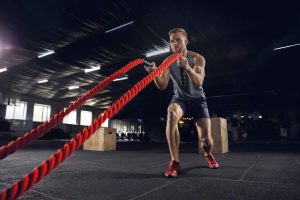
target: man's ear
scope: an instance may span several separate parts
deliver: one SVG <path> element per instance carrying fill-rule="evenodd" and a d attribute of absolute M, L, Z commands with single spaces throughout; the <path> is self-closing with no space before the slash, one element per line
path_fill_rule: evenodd
<path fill-rule="evenodd" d="M 186 38 L 185 42 L 187 46 L 188 43 L 188 40 Z"/>

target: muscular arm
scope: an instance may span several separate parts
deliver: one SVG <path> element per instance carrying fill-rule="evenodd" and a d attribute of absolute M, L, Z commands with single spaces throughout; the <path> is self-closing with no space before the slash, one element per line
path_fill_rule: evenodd
<path fill-rule="evenodd" d="M 166 89 L 167 86 L 170 79 L 170 73 L 169 69 L 167 69 L 164 71 L 154 79 L 154 81 L 156 85 L 158 88 L 158 89 L 162 90 Z"/>
<path fill-rule="evenodd" d="M 198 87 L 202 86 L 202 85 L 204 81 L 205 73 L 204 67 L 205 69 L 205 59 L 200 55 L 196 53 L 193 55 L 194 63 L 195 63 L 194 68 L 188 67 L 186 70 L 189 77 L 193 85 L 194 85 Z"/>

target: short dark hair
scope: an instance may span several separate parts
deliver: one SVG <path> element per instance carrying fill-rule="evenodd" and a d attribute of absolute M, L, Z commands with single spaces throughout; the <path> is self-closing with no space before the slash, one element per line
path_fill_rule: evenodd
<path fill-rule="evenodd" d="M 168 34 L 169 34 L 170 37 L 171 35 L 171 34 L 179 32 L 183 34 L 186 38 L 187 40 L 187 32 L 182 28 L 172 28 L 174 29 L 170 30 Z"/>

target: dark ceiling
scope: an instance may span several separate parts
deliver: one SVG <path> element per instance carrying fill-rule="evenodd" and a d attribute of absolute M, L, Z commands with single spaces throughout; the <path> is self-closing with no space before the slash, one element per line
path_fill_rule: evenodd
<path fill-rule="evenodd" d="M 36 0 L 1 0 L 0 7 L 0 68 L 7 67 L 7 71 L 0 74 L 0 92 L 4 95 L 24 95 L 39 98 L 67 102 L 73 101 L 102 80 L 129 62 L 137 58 L 145 58 L 145 53 L 158 47 L 165 47 L 168 40 L 168 31 L 175 27 L 182 27 L 186 29 L 189 35 L 189 49 L 201 53 L 206 59 L 206 78 L 204 86 L 211 110 L 215 112 L 228 112 L 238 109 L 253 109 L 273 104 L 288 103 L 285 99 L 299 99 L 299 76 L 296 72 L 299 65 L 300 46 L 274 51 L 273 48 L 300 43 L 300 14 L 298 7 L 287 1 L 278 3 L 264 3 L 252 1 L 209 2 L 174 0 L 147 1 L 129 0 L 102 1 L 96 0 L 85 1 L 75 0 L 50 0 L 46 1 Z M 171 83 L 166 92 L 158 91 L 152 83 L 125 108 L 121 112 L 119 116 L 128 116 L 163 115 L 172 94 L 172 88 Z M 128 80 L 113 82 L 109 87 L 98 94 L 94 99 L 96 103 L 94 107 L 102 109 L 107 107 L 146 75 L 142 65 L 128 72 Z M 88 67 L 96 64 L 101 64 L 101 70 L 86 74 L 83 70 Z M 159 64 L 168 54 L 147 58 Z M 121 29 L 106 33 L 106 31 L 132 21 L 133 23 Z M 54 54 L 41 58 L 37 56 L 47 50 L 55 50 Z M 70 85 L 79 85 L 80 89 L 72 90 L 67 90 Z M 36 84 L 40 79 L 48 79 L 48 83 Z"/>

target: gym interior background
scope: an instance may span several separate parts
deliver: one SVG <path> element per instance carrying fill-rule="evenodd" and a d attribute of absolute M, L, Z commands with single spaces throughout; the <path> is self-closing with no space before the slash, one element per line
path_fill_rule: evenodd
<path fill-rule="evenodd" d="M 124 0 L 100 1 L 74 1 L 60 0 L 44 1 L 28 0 L 5 1 L 0 1 L 0 144 L 5 145 L 39 125 L 57 112 L 62 110 L 100 82 L 134 59 L 141 58 L 159 64 L 170 54 L 168 31 L 175 27 L 181 27 L 187 30 L 189 38 L 188 49 L 202 54 L 206 60 L 206 75 L 204 86 L 211 117 L 225 118 L 227 122 L 229 153 L 220 156 L 221 165 L 231 166 L 230 160 L 243 163 L 245 154 L 249 162 L 257 163 L 256 156 L 249 153 L 260 152 L 259 160 L 267 155 L 261 152 L 268 152 L 268 158 L 279 158 L 279 162 L 292 162 L 294 168 L 286 169 L 273 159 L 269 164 L 274 166 L 274 170 L 268 178 L 261 174 L 263 181 L 259 182 L 255 175 L 237 187 L 235 181 L 232 186 L 239 188 L 233 196 L 224 196 L 221 191 L 214 194 L 206 193 L 196 186 L 190 190 L 202 191 L 208 199 L 249 199 L 253 197 L 268 199 L 296 199 L 300 193 L 297 189 L 279 194 L 285 188 L 278 182 L 291 178 L 292 188 L 300 185 L 299 173 L 300 119 L 300 79 L 298 74 L 300 49 L 300 15 L 297 7 L 290 2 L 273 3 L 232 1 L 228 2 L 208 2 L 173 0 L 148 1 Z M 178 179 L 184 194 L 160 193 L 160 189 L 176 183 L 168 182 L 155 176 L 155 181 L 136 186 L 138 179 L 153 178 L 148 174 L 143 177 L 138 169 L 149 169 L 144 166 L 132 166 L 135 162 L 140 163 L 145 162 L 143 153 L 163 153 L 163 157 L 148 156 L 153 160 L 168 161 L 167 147 L 165 138 L 166 110 L 172 96 L 172 83 L 163 91 L 158 90 L 152 82 L 146 88 L 112 118 L 104 122 L 103 127 L 111 127 L 116 129 L 117 152 L 127 152 L 129 155 L 101 153 L 99 163 L 109 158 L 114 165 L 118 165 L 117 160 L 126 159 L 122 163 L 128 171 L 137 169 L 138 173 L 129 175 L 134 181 L 130 182 L 127 175 L 117 173 L 107 166 L 109 177 L 121 176 L 133 191 L 125 191 L 123 183 L 119 186 L 116 182 L 102 183 L 101 179 L 107 171 L 101 175 L 98 180 L 91 180 L 91 183 L 117 185 L 87 199 L 149 199 L 173 197 L 199 198 L 190 194 L 183 183 L 190 180 L 183 175 L 183 179 Z M 142 64 L 131 70 L 98 93 L 81 107 L 68 115 L 59 125 L 24 149 L 0 161 L 0 189 L 6 188 L 17 179 L 23 177 L 25 169 L 31 170 L 38 162 L 19 164 L 27 160 L 42 161 L 63 144 L 62 141 L 68 141 L 89 124 L 136 83 L 148 74 Z M 75 187 L 69 186 L 64 190 L 62 184 L 58 194 L 53 186 L 45 187 L 47 179 L 19 198 L 54 199 L 82 199 L 84 194 L 78 192 L 72 197 Z M 197 134 L 192 118 L 186 116 L 178 122 L 185 159 L 189 158 L 191 152 L 197 152 Z M 247 164 L 239 177 L 232 177 L 234 172 L 223 172 L 229 176 L 217 179 L 218 183 L 217 190 L 230 180 L 245 180 L 250 169 Z M 265 193 L 252 194 L 254 181 L 265 186 Z M 81 159 L 90 162 L 81 148 L 78 154 L 73 155 L 75 163 Z M 55 185 L 64 181 L 55 176 L 50 175 L 49 182 Z M 211 184 L 204 173 L 199 184 Z M 157 174 L 166 166 L 162 166 L 148 173 Z M 130 155 L 139 161 L 132 160 L 130 165 L 125 161 Z M 282 172 L 292 175 L 284 177 L 275 177 Z M 165 53 L 149 55 L 159 50 Z M 66 166 L 72 165 L 72 155 Z M 286 171 L 280 171 L 275 165 L 279 165 Z M 284 152 L 288 157 L 274 152 Z M 258 170 L 264 170 L 263 163 Z M 97 161 L 92 160 L 93 165 L 97 165 Z M 78 166 L 77 170 L 85 168 Z M 88 175 L 82 172 L 86 179 Z"/>

